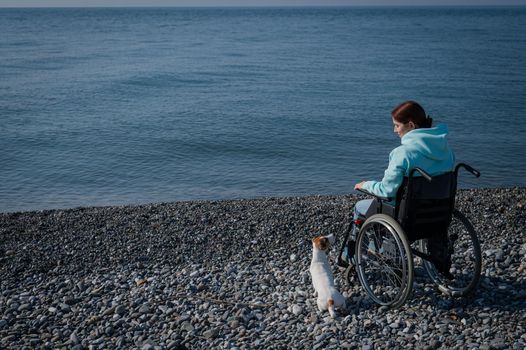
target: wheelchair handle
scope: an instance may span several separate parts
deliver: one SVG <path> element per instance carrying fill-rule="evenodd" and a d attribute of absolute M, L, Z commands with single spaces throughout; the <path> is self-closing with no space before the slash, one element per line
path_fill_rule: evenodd
<path fill-rule="evenodd" d="M 389 197 L 384 197 L 376 195 L 366 190 L 357 188 L 355 190 L 363 193 L 377 198 L 384 201 L 390 201 L 393 199 Z"/>
<path fill-rule="evenodd" d="M 476 177 L 480 177 L 481 173 L 477 170 L 467 164 L 463 163 L 459 163 L 455 168 L 455 173 L 458 177 L 458 171 L 461 167 L 465 169 L 471 173 Z"/>
<path fill-rule="evenodd" d="M 420 173 L 428 182 L 430 182 L 432 181 L 432 177 L 425 171 L 422 169 L 418 167 L 415 167 L 411 169 L 409 176 L 410 178 L 413 177 L 414 172 L 416 171 Z"/>

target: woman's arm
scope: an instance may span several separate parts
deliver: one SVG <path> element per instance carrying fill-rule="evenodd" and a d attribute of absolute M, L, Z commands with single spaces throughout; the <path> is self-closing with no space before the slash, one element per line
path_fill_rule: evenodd
<path fill-rule="evenodd" d="M 361 188 L 379 196 L 393 198 L 395 197 L 409 166 L 404 149 L 402 147 L 398 147 L 391 152 L 388 168 L 385 170 L 383 179 L 380 181 L 364 181 L 355 185 L 355 188 Z"/>

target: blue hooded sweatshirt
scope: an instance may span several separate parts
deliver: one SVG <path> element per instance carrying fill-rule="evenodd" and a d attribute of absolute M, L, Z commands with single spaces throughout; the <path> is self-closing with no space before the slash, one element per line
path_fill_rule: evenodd
<path fill-rule="evenodd" d="M 401 145 L 393 150 L 390 154 L 388 167 L 385 171 L 382 181 L 368 181 L 363 184 L 362 188 L 378 196 L 385 197 L 395 198 L 397 191 L 401 184 L 404 176 L 408 176 L 411 168 L 420 167 L 432 176 L 454 170 L 455 157 L 448 145 L 447 140 L 448 129 L 446 124 L 440 124 L 435 127 L 414 129 L 406 133 L 401 140 Z M 414 175 L 418 175 L 417 171 Z"/>

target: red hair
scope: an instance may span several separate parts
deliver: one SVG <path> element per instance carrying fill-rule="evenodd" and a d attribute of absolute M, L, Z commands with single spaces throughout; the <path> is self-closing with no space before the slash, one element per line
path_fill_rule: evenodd
<path fill-rule="evenodd" d="M 432 123 L 432 118 L 426 115 L 425 111 L 421 105 L 414 101 L 409 100 L 402 103 L 392 110 L 391 114 L 393 119 L 400 123 L 405 124 L 409 122 L 413 122 L 417 128 L 427 128 L 431 127 Z"/>

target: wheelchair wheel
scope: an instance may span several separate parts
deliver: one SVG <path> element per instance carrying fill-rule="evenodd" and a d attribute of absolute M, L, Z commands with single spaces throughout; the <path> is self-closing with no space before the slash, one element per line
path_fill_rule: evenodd
<path fill-rule="evenodd" d="M 452 265 L 449 272 L 453 275 L 453 279 L 448 279 L 438 272 L 434 265 L 429 261 L 423 259 L 423 264 L 426 271 L 441 292 L 447 295 L 458 297 L 467 295 L 475 289 L 479 281 L 480 277 L 482 261 L 480 244 L 476 232 L 471 223 L 462 213 L 455 209 L 453 213 L 453 218 L 448 230 L 448 249 L 451 256 Z M 427 254 L 427 240 L 420 240 L 420 249 Z"/>
<path fill-rule="evenodd" d="M 384 214 L 375 214 L 368 218 L 361 228 L 358 234 L 355 253 L 356 265 L 356 271 L 361 284 L 368 295 L 378 304 L 393 307 L 401 306 L 408 298 L 411 292 L 413 283 L 413 259 L 410 246 L 400 225 L 392 218 Z"/>

